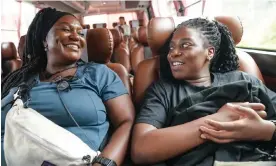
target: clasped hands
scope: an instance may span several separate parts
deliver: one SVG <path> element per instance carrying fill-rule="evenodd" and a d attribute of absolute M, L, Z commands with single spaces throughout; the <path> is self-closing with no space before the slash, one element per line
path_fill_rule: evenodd
<path fill-rule="evenodd" d="M 260 140 L 267 141 L 271 140 L 273 134 L 275 130 L 275 125 L 271 122 L 265 119 L 267 115 L 265 111 L 265 106 L 260 103 L 251 103 L 245 102 L 247 103 L 228 103 L 223 106 L 214 114 L 209 116 L 205 122 L 199 129 L 201 133 L 200 138 L 208 140 L 218 143 L 229 143 L 229 142 L 245 140 L 249 141 Z"/>

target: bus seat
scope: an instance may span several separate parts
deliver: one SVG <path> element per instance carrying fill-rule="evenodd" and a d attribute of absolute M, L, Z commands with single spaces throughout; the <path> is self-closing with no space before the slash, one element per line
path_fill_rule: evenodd
<path fill-rule="evenodd" d="M 150 48 L 148 44 L 147 37 L 147 27 L 143 26 L 142 26 L 138 28 L 138 45 L 131 50 L 130 60 L 131 62 L 133 72 L 135 75 L 137 68 L 138 64 L 143 61 L 143 60 L 152 58 L 152 53 Z"/>
<path fill-rule="evenodd" d="M 112 35 L 111 31 L 105 28 L 98 28 L 96 29 L 92 29 L 87 31 L 87 37 L 86 35 L 87 45 L 88 59 L 89 61 L 93 61 L 99 63 L 105 64 L 111 69 L 115 72 L 116 72 L 123 82 L 129 93 L 129 96 L 132 97 L 132 87 L 130 83 L 130 80 L 129 75 L 125 67 L 122 65 L 118 63 L 114 63 L 110 62 L 113 51 L 114 45 L 113 35 Z M 129 156 L 127 155 L 122 165 L 126 166 L 133 165 L 130 160 L 131 160 Z M 118 41 L 120 40 L 116 40 L 114 41 Z"/>
<path fill-rule="evenodd" d="M 130 57 L 128 47 L 128 46 L 125 41 L 124 43 L 123 35 L 119 30 L 115 29 L 110 29 L 111 32 L 113 37 L 114 47 L 113 55 L 112 56 L 111 61 L 115 63 L 119 63 L 123 65 L 127 70 L 128 74 L 130 72 L 131 68 L 130 61 Z"/>
<path fill-rule="evenodd" d="M 113 37 L 114 48 L 118 47 L 118 46 L 122 41 L 123 43 L 123 34 L 117 29 L 109 29 Z"/>
<path fill-rule="evenodd" d="M 131 53 L 132 49 L 138 45 L 138 30 L 136 29 L 132 29 L 131 34 L 131 36 L 128 42 L 128 46 Z"/>
<path fill-rule="evenodd" d="M 134 80 L 133 89 L 133 99 L 135 104 L 139 105 L 142 99 L 147 88 L 155 81 L 159 79 L 159 60 L 158 53 L 159 49 L 163 46 L 177 25 L 182 22 L 191 18 L 192 17 L 179 17 L 175 18 L 171 17 L 157 17 L 150 20 L 147 31 L 148 33 L 148 43 L 152 51 L 154 57 L 150 59 L 144 61 L 139 64 L 136 73 Z M 245 52 L 237 49 L 237 54 L 239 58 L 240 66 L 240 70 L 248 73 L 255 76 L 263 81 L 262 75 L 257 65 L 251 56 Z M 214 18 L 228 27 L 232 34 L 235 44 L 238 44 L 242 38 L 243 32 L 242 26 L 240 21 L 237 17 L 223 16 L 219 16 Z"/>
<path fill-rule="evenodd" d="M 3 42 L 1 45 L 1 54 L 2 66 L 2 70 L 1 77 L 3 78 L 8 74 L 18 69 L 22 66 L 22 62 L 20 58 L 18 57 L 16 48 L 14 44 L 15 43 L 9 42 Z"/>
<path fill-rule="evenodd" d="M 2 60 L 12 60 L 17 58 L 17 51 L 15 46 L 13 42 L 2 42 L 1 47 L 1 52 Z"/>
<path fill-rule="evenodd" d="M 261 72 L 254 59 L 246 52 L 241 50 L 242 49 L 236 48 L 236 54 L 237 54 L 239 58 L 239 62 L 240 66 L 239 65 L 239 70 L 243 71 L 256 77 L 260 80 L 265 84 L 265 82 Z"/>
<path fill-rule="evenodd" d="M 125 67 L 122 65 L 118 63 L 111 63 L 110 61 L 113 51 L 114 44 L 113 42 L 113 38 L 111 33 L 108 29 L 104 28 L 98 28 L 94 29 L 91 29 L 87 31 L 86 39 L 87 43 L 88 61 L 92 61 L 98 63 L 105 64 L 111 69 L 118 74 L 128 91 L 131 97 L 132 91 L 132 89 L 130 83 L 129 75 Z"/>

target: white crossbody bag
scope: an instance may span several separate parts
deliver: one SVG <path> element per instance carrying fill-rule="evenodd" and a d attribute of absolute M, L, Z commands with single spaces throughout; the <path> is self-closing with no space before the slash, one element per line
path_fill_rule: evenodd
<path fill-rule="evenodd" d="M 12 107 L 7 114 L 5 124 L 4 147 L 5 158 L 8 166 L 17 166 L 21 165 L 28 166 L 80 166 L 91 165 L 93 159 L 100 153 L 93 150 L 78 137 L 49 120 L 36 111 L 30 108 L 25 108 L 22 99 L 17 95 L 20 90 L 20 86 L 19 89 L 14 96 L 15 101 Z M 65 108 L 78 127 L 80 127 L 66 107 Z"/>

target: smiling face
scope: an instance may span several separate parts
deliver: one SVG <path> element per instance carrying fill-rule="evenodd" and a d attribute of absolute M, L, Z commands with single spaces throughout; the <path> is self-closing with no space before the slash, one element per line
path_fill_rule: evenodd
<path fill-rule="evenodd" d="M 79 60 L 81 56 L 82 50 L 84 48 L 85 44 L 85 40 L 83 36 L 82 27 L 79 22 L 75 17 L 70 15 L 66 15 L 66 16 L 61 17 L 53 26 L 48 33 L 46 37 L 46 41 L 43 42 L 44 46 L 48 47 L 47 55 L 48 61 L 48 63 L 61 64 L 72 64 Z"/>
<path fill-rule="evenodd" d="M 176 30 L 170 43 L 170 51 L 167 58 L 169 62 L 172 73 L 175 79 L 182 80 L 191 80 L 198 79 L 209 74 L 209 60 L 214 54 L 214 47 L 207 47 L 208 43 L 203 35 L 198 30 L 190 28 L 183 27 Z"/>

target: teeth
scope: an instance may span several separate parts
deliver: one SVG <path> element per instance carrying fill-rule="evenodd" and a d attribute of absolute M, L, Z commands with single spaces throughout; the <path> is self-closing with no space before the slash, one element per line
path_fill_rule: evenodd
<path fill-rule="evenodd" d="M 73 49 L 78 49 L 78 46 L 76 45 L 67 45 L 65 46 Z"/>
<path fill-rule="evenodd" d="M 183 65 L 183 63 L 181 62 L 173 62 L 173 66 Z"/>

